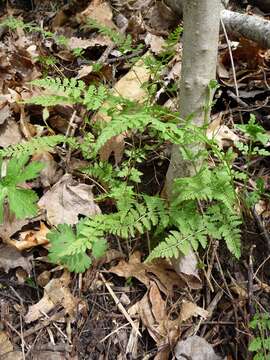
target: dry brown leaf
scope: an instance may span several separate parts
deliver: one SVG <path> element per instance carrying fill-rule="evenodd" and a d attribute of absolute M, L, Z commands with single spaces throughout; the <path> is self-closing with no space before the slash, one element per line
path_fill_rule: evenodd
<path fill-rule="evenodd" d="M 0 245 L 0 268 L 3 268 L 6 273 L 8 273 L 10 269 L 13 269 L 18 267 L 22 267 L 29 274 L 31 273 L 32 267 L 30 260 L 33 256 L 24 257 L 15 247 L 8 245 L 4 244 Z"/>
<path fill-rule="evenodd" d="M 44 168 L 40 171 L 39 181 L 43 187 L 48 187 L 56 183 L 61 177 L 63 173 L 61 169 L 60 170 L 57 163 L 54 159 L 52 155 L 48 152 L 44 151 L 44 152 L 33 155 L 31 160 L 40 162 L 44 164 Z"/>
<path fill-rule="evenodd" d="M 199 289 L 202 287 L 202 283 L 198 273 L 197 259 L 193 251 L 189 251 L 191 252 L 189 254 L 185 256 L 181 256 L 176 259 L 175 258 L 171 259 L 171 261 L 176 272 L 186 283 L 191 289 Z"/>
<path fill-rule="evenodd" d="M 67 47 L 71 50 L 78 48 L 85 49 L 96 46 L 108 46 L 113 44 L 111 40 L 107 37 L 100 35 L 96 35 L 95 37 L 88 39 L 83 39 L 75 37 L 71 37 L 68 41 L 68 43 Z"/>
<path fill-rule="evenodd" d="M 40 227 L 40 229 L 36 231 L 35 230 L 31 230 L 23 232 L 22 233 L 21 231 L 19 236 L 20 240 L 14 240 L 12 239 L 8 241 L 9 244 L 13 246 L 18 250 L 21 251 L 25 250 L 41 245 L 47 245 L 49 242 L 46 236 L 50 230 L 47 227 L 43 222 L 41 222 Z"/>
<path fill-rule="evenodd" d="M 117 29 L 116 25 L 113 23 L 112 19 L 113 17 L 112 10 L 108 2 L 101 0 L 94 0 L 92 1 L 91 1 L 89 6 L 81 13 L 77 15 L 77 21 L 85 23 L 90 18 L 95 20 L 99 23 L 112 29 Z"/>
<path fill-rule="evenodd" d="M 38 204 L 40 208 L 46 209 L 48 221 L 53 225 L 57 225 L 62 223 L 73 224 L 77 224 L 79 214 L 87 216 L 93 216 L 101 212 L 99 207 L 95 204 L 91 186 L 86 184 L 81 184 L 72 179 L 72 174 L 65 174 L 50 190 L 45 193 L 39 201 Z"/>
<path fill-rule="evenodd" d="M 0 105 L 0 125 L 2 125 L 10 116 L 11 115 L 10 106 L 4 102 Z"/>
<path fill-rule="evenodd" d="M 44 288 L 44 294 L 42 299 L 37 303 L 29 307 L 28 312 L 25 317 L 26 323 L 30 323 L 44 316 L 44 314 L 47 314 L 53 309 L 57 306 L 62 306 L 72 319 L 74 318 L 78 304 L 80 303 L 80 299 L 75 297 L 72 295 L 68 286 L 70 281 L 70 275 L 66 272 L 59 278 L 50 280 L 48 284 Z"/>
<path fill-rule="evenodd" d="M 29 223 L 29 219 L 24 219 L 20 220 L 16 219 L 14 215 L 10 214 L 6 214 L 8 213 L 5 211 L 4 212 L 4 219 L 3 224 L 0 224 L 0 238 L 5 242 L 9 241 L 10 236 L 11 236 L 21 229 L 23 226 Z"/>
<path fill-rule="evenodd" d="M 146 90 L 141 86 L 150 79 L 150 72 L 144 63 L 143 59 L 141 59 L 135 63 L 128 73 L 121 78 L 115 85 L 113 89 L 114 96 L 118 94 L 132 101 L 136 101 L 140 102 L 144 101 L 147 94 Z M 145 57 L 150 54 L 147 53 L 143 56 Z"/>
<path fill-rule="evenodd" d="M 149 33 L 148 32 L 144 40 L 147 46 L 148 45 L 149 45 L 152 52 L 156 55 L 160 54 L 164 49 L 165 41 L 161 36 L 159 36 Z"/>
<path fill-rule="evenodd" d="M 214 120 L 209 124 L 206 135 L 207 135 L 208 139 L 214 139 L 217 143 L 220 149 L 233 145 L 236 142 L 240 140 L 240 138 L 230 129 L 225 125 L 221 124 L 221 118 L 220 116 Z"/>
<path fill-rule="evenodd" d="M 51 278 L 51 272 L 46 270 L 44 271 L 40 274 L 37 277 L 37 284 L 42 287 L 45 287 L 49 282 Z"/>
<path fill-rule="evenodd" d="M 130 256 L 129 263 L 121 259 L 117 265 L 113 267 L 108 271 L 127 278 L 130 277 L 134 277 L 141 281 L 148 289 L 153 280 L 162 292 L 166 295 L 172 294 L 174 287 L 183 287 L 183 282 L 179 276 L 174 272 L 168 263 L 164 260 L 160 260 L 155 262 L 147 263 L 141 263 L 141 257 L 140 252 L 136 251 Z"/>
<path fill-rule="evenodd" d="M 174 352 L 175 356 L 177 360 L 184 360 L 188 358 L 188 359 L 197 360 L 222 360 L 222 358 L 216 355 L 211 345 L 204 339 L 200 337 L 195 335 L 195 336 L 190 337 L 185 340 L 180 340 L 176 346 Z"/>
<path fill-rule="evenodd" d="M 24 360 L 25 358 L 22 353 L 23 352 L 17 351 L 13 351 L 5 354 L 3 359 L 6 360 Z"/>
<path fill-rule="evenodd" d="M 124 151 L 125 146 L 125 142 L 124 140 L 127 135 L 128 134 L 124 133 L 113 137 L 109 140 L 106 143 L 101 149 L 99 152 L 101 162 L 102 161 L 108 161 L 112 153 L 114 154 L 115 164 L 118 165 L 122 159 Z"/>
<path fill-rule="evenodd" d="M 4 331 L 0 331 L 0 358 L 1 358 L 8 353 L 13 351 L 13 347 L 6 332 Z"/>
<path fill-rule="evenodd" d="M 22 135 L 20 131 L 18 123 L 14 120 L 10 118 L 8 118 L 10 119 L 0 126 L 0 146 L 3 147 L 7 147 L 7 146 L 19 143 L 22 141 Z"/>
<path fill-rule="evenodd" d="M 76 79 L 80 79 L 85 77 L 89 75 L 93 70 L 93 66 L 91 65 L 83 65 L 79 70 L 77 75 L 76 78 Z"/>
<path fill-rule="evenodd" d="M 159 289 L 157 285 L 153 282 L 151 282 L 149 289 L 142 299 L 138 302 L 133 305 L 129 310 L 129 314 L 132 316 L 138 314 L 143 324 L 147 329 L 150 335 L 156 343 L 159 350 L 158 355 L 155 359 L 163 360 L 167 360 L 170 352 L 171 347 L 175 344 L 179 335 L 179 322 L 170 320 L 166 311 L 166 301 L 162 297 Z"/>
<path fill-rule="evenodd" d="M 204 319 L 206 319 L 207 318 L 209 314 L 208 311 L 198 306 L 192 302 L 187 301 L 183 301 L 181 308 L 180 317 L 179 315 L 179 320 L 182 322 L 187 320 L 194 316 L 200 316 Z"/>

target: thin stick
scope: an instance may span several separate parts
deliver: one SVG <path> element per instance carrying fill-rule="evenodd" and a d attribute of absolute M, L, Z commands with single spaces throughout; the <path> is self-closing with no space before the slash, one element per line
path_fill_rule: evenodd
<path fill-rule="evenodd" d="M 112 297 L 119 310 L 120 310 L 127 320 L 129 322 L 136 333 L 138 335 L 141 337 L 142 336 L 140 332 L 137 328 L 136 324 L 135 324 L 130 316 L 127 312 L 123 305 L 121 303 L 118 298 L 115 294 L 111 287 L 105 279 L 101 272 L 99 275 L 105 286 Z"/>
<path fill-rule="evenodd" d="M 222 18 L 220 19 L 222 27 L 225 37 L 228 47 L 230 59 L 232 67 L 233 78 L 234 80 L 235 87 L 237 98 L 239 98 L 239 92 L 237 82 L 236 74 L 235 69 L 233 56 L 231 48 L 230 40 L 229 40 L 225 26 L 223 21 Z"/>

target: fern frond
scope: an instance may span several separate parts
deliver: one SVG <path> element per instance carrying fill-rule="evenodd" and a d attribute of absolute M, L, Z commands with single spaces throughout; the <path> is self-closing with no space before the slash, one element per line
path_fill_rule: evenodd
<path fill-rule="evenodd" d="M 7 147 L 3 149 L 0 149 L 0 157 L 15 157 L 17 158 L 22 156 L 23 155 L 31 155 L 38 152 L 43 151 L 48 151 L 52 149 L 58 144 L 67 141 L 67 138 L 63 135 L 55 135 L 53 136 L 46 136 L 42 137 L 34 138 L 26 142 L 13 145 Z"/>
<path fill-rule="evenodd" d="M 146 260 L 147 262 L 159 257 L 166 258 L 171 258 L 175 257 L 175 258 L 179 257 L 179 254 L 188 255 L 193 247 L 197 250 L 197 244 L 196 237 L 199 233 L 199 231 L 192 233 L 185 237 L 180 231 L 171 231 L 164 241 L 163 241 L 152 250 L 150 254 Z"/>
<path fill-rule="evenodd" d="M 199 201 L 211 201 L 216 200 L 222 202 L 231 212 L 236 203 L 236 197 L 234 189 L 231 182 L 231 178 L 227 171 L 223 169 L 218 168 L 211 170 L 207 168 L 203 168 L 195 175 L 193 177 L 179 178 L 175 180 L 174 188 L 174 192 L 175 196 L 174 203 L 178 205 L 185 201 L 195 200 Z"/>
<path fill-rule="evenodd" d="M 102 85 L 98 86 L 90 85 L 87 89 L 84 82 L 80 80 L 73 78 L 63 78 L 65 79 L 47 77 L 43 79 L 38 79 L 31 82 L 32 85 L 37 86 L 43 88 L 44 94 L 33 97 L 24 101 L 27 103 L 39 105 L 47 107 L 52 106 L 59 104 L 81 104 L 86 106 L 87 110 L 91 110 L 95 111 L 103 104 L 106 99 L 108 95 L 107 89 Z"/>
<path fill-rule="evenodd" d="M 97 153 L 103 145 L 110 139 L 114 136 L 116 136 L 129 130 L 136 129 L 137 131 L 144 130 L 147 126 L 153 120 L 152 115 L 147 112 L 140 109 L 137 114 L 125 112 L 120 112 L 117 114 L 113 114 L 110 122 L 106 123 L 101 133 L 97 139 L 96 143 L 94 148 Z"/>

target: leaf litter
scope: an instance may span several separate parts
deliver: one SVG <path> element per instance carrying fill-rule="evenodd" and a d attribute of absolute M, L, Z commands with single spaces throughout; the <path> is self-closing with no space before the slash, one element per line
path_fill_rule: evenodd
<path fill-rule="evenodd" d="M 200 261 L 200 254 L 191 254 L 171 263 L 162 260 L 150 263 L 143 263 L 144 251 L 136 251 L 142 243 L 117 245 L 117 256 L 109 253 L 83 275 L 74 276 L 48 262 L 47 255 L 48 242 L 47 235 L 51 228 L 61 223 L 76 224 L 82 216 L 94 216 L 105 210 L 96 202 L 97 188 L 93 188 L 93 183 L 76 175 L 82 159 L 71 154 L 69 172 L 66 168 L 67 161 L 63 147 L 53 151 L 37 151 L 30 160 L 40 162 L 44 165 L 37 179 L 28 179 L 19 185 L 21 190 L 37 190 L 40 205 L 29 218 L 19 220 L 14 215 L 15 205 L 10 210 L 5 202 L 4 221 L 0 226 L 1 246 L 0 264 L 1 268 L 1 314 L 4 330 L 0 332 L 0 355 L 14 360 L 25 358 L 20 345 L 24 344 L 34 359 L 72 359 L 89 358 L 110 359 L 141 358 L 147 353 L 155 359 L 166 360 L 173 354 L 178 359 L 213 359 L 232 358 L 232 353 L 237 354 L 239 359 L 245 358 L 245 352 L 238 354 L 235 344 L 246 344 L 248 336 L 246 309 L 249 301 L 247 284 L 243 279 L 247 270 L 236 266 L 230 259 L 207 254 L 205 259 L 212 272 L 204 269 Z M 40 107 L 20 103 L 37 93 L 28 82 L 45 74 L 75 77 L 89 83 L 107 81 L 111 85 L 111 93 L 139 102 L 143 101 L 147 93 L 143 85 L 152 77 L 141 58 L 134 62 L 115 48 L 111 38 L 92 30 L 84 33 L 83 27 L 90 17 L 114 31 L 132 33 L 133 42 L 143 42 L 156 57 L 162 53 L 165 38 L 176 21 L 171 10 L 165 4 L 139 1 L 130 4 L 120 1 L 111 5 L 106 1 L 76 1 L 58 8 L 37 0 L 33 11 L 26 11 L 26 0 L 19 11 L 26 21 L 42 22 L 44 29 L 56 31 L 53 35 L 18 28 L 14 33 L 6 27 L 0 27 L 0 103 L 0 144 L 2 148 L 45 135 L 59 133 L 68 134 L 71 116 L 75 108 L 65 104 L 47 109 L 48 119 L 43 118 Z M 222 86 L 220 90 L 225 100 L 218 118 L 214 118 L 207 131 L 209 139 L 214 139 L 221 149 L 231 148 L 236 151 L 236 144 L 241 138 L 233 123 L 240 110 L 256 107 L 257 115 L 263 125 L 269 117 L 263 108 L 268 95 L 267 80 L 269 72 L 269 51 L 242 40 L 232 46 L 240 97 L 234 95 L 234 80 L 228 47 L 223 44 L 219 54 L 218 73 Z M 100 160 L 107 161 L 113 154 L 118 167 L 123 160 L 133 134 L 125 132 L 107 141 L 100 151 Z M 164 83 L 158 84 L 157 101 L 163 98 L 167 86 L 178 80 L 181 64 L 179 52 L 162 75 Z M 100 271 L 109 279 L 108 284 L 130 316 L 138 331 L 148 330 L 140 340 L 137 330 L 130 326 L 99 278 Z M 267 305 L 269 289 L 267 269 L 264 274 L 259 267 L 255 277 L 254 292 Z M 255 209 L 263 226 L 269 226 L 269 203 L 256 202 Z M 209 282 L 216 289 L 226 292 L 226 297 L 218 298 L 207 289 Z M 99 112 L 90 115 L 92 121 L 110 121 L 110 117 Z M 79 128 L 74 129 L 79 133 L 86 113 L 76 107 Z M 94 65 L 97 58 L 105 62 L 97 73 Z M 226 265 L 234 275 L 221 276 Z M 61 44 L 61 34 L 69 35 L 66 44 Z M 216 355 L 210 343 L 214 344 L 223 357 Z M 267 184 L 270 176 L 263 171 L 262 176 Z M 239 334 L 234 333 L 241 317 Z M 73 351 L 66 350 L 65 346 L 72 343 Z M 19 5 L 23 1 L 15 1 L 11 7 Z M 50 350 L 39 350 L 37 345 L 42 347 Z M 26 275 L 18 276 L 21 269 Z M 264 276 L 265 283 L 257 277 Z M 9 15 L 15 9 L 9 8 Z M 82 54 L 76 57 L 76 50 Z M 114 206 L 108 201 L 108 208 Z M 17 335 L 20 328 L 23 335 Z M 8 303 L 8 311 L 3 310 Z M 64 350 L 58 351 L 61 344 Z M 262 299 L 257 291 L 263 293 Z M 234 318 L 236 309 L 238 318 Z"/>

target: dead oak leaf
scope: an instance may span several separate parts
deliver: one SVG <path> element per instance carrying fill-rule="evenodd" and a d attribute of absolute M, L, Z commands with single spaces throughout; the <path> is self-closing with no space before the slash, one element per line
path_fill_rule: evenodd
<path fill-rule="evenodd" d="M 72 179 L 72 174 L 65 174 L 53 187 L 42 196 L 38 203 L 39 207 L 45 209 L 47 212 L 47 217 L 50 223 L 54 225 L 58 225 L 64 223 L 73 225 L 77 223 L 79 214 L 87 216 L 93 216 L 102 212 L 94 200 L 94 196 L 92 192 L 92 186 L 85 184 L 81 184 Z"/>
<path fill-rule="evenodd" d="M 168 263 L 164 260 L 160 260 L 155 262 L 147 263 L 141 263 L 141 256 L 140 252 L 136 251 L 130 257 L 129 262 L 123 261 L 125 260 L 120 260 L 118 264 L 110 269 L 109 271 L 119 276 L 122 276 L 126 278 L 133 277 L 137 278 L 141 282 L 149 289 L 151 282 L 155 282 L 161 291 L 166 295 L 172 294 L 174 287 L 179 287 L 184 285 L 181 279 L 173 270 Z"/>

